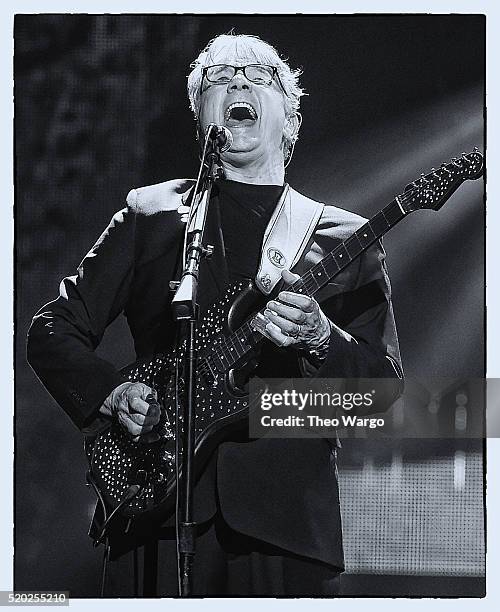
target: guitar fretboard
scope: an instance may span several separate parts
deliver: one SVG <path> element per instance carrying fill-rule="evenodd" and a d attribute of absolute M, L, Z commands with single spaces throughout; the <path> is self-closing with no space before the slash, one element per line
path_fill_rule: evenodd
<path fill-rule="evenodd" d="M 309 270 L 287 289 L 293 292 L 303 294 L 311 297 L 341 272 L 366 250 L 400 221 L 405 215 L 397 199 L 395 199 Z M 237 330 L 216 344 L 200 364 L 202 372 L 207 364 L 212 371 L 226 372 L 263 340 L 263 336 L 252 328 L 249 320 Z"/>
<path fill-rule="evenodd" d="M 308 271 L 289 288 L 291 291 L 311 296 L 324 286 L 375 242 L 379 239 L 400 221 L 405 215 L 397 200 L 393 201 L 338 246 Z"/>

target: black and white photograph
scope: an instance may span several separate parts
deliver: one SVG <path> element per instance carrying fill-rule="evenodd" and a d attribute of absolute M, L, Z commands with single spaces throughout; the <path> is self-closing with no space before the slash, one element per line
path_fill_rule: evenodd
<path fill-rule="evenodd" d="M 14 322 L 15 414 L 13 590 L 20 593 L 65 593 L 69 599 L 162 598 L 484 598 L 486 594 L 486 444 L 484 431 L 486 360 L 486 15 L 478 13 L 253 14 L 231 13 L 19 13 L 14 16 Z"/>

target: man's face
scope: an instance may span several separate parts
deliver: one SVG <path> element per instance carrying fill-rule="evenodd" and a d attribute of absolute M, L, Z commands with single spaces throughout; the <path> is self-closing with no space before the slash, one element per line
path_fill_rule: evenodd
<path fill-rule="evenodd" d="M 238 166 L 247 164 L 257 160 L 261 163 L 283 162 L 282 144 L 283 132 L 286 121 L 284 94 L 275 77 L 269 85 L 262 85 L 249 81 L 241 71 L 237 71 L 229 83 L 221 84 L 210 83 L 204 78 L 201 91 L 199 119 L 203 134 L 209 123 L 226 126 L 232 133 L 234 141 L 230 151 L 223 154 L 223 158 Z M 212 58 L 212 64 L 227 64 L 235 66 L 241 66 L 260 63 L 254 58 L 236 57 L 226 51 L 221 51 Z"/>

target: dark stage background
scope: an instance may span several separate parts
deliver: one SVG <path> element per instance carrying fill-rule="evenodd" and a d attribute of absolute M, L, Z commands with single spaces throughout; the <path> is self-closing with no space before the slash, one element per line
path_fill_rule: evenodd
<path fill-rule="evenodd" d="M 483 149 L 484 18 L 480 16 L 144 16 L 18 15 L 15 22 L 16 279 L 16 588 L 33 590 L 68 589 L 73 597 L 97 595 L 100 559 L 86 535 L 93 499 L 84 483 L 85 463 L 80 435 L 40 385 L 25 362 L 25 337 L 33 312 L 56 295 L 59 280 L 73 271 L 133 187 L 195 174 L 198 165 L 193 123 L 184 88 L 190 63 L 212 36 L 231 30 L 259 35 L 304 69 L 302 83 L 310 95 L 302 100 L 303 126 L 287 179 L 294 187 L 313 198 L 335 204 L 370 217 L 423 172 L 476 145 Z M 352 573 L 480 577 L 483 570 L 482 460 L 480 445 L 398 444 L 387 453 L 387 444 L 346 441 L 341 468 L 348 569 Z M 484 214 L 482 181 L 466 184 L 439 213 L 417 212 L 385 238 L 403 361 L 407 377 L 479 377 L 484 375 Z M 133 357 L 124 321 L 118 319 L 105 338 L 99 352 L 122 366 Z M 349 586 L 362 592 L 361 582 Z"/>

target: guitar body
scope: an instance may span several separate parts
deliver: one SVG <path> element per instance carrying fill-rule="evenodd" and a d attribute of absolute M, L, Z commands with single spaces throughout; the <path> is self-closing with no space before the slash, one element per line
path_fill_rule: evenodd
<path fill-rule="evenodd" d="M 156 390 L 161 409 L 160 430 L 164 433 L 158 441 L 150 444 L 133 441 L 117 422 L 112 422 L 106 430 L 85 442 L 85 449 L 90 465 L 92 477 L 100 492 L 108 510 L 116 509 L 132 485 L 139 484 L 142 490 L 120 511 L 123 516 L 145 519 L 166 517 L 174 508 L 176 476 L 175 470 L 176 394 L 175 374 L 177 361 L 183 362 L 185 348 L 184 343 L 179 352 L 172 351 L 138 361 L 120 371 L 130 381 L 142 382 Z M 244 386 L 252 372 L 256 354 L 248 353 L 246 357 L 226 372 L 197 368 L 195 452 L 195 474 L 199 473 L 215 448 L 229 429 L 247 416 L 249 399 Z M 242 322 L 262 305 L 266 298 L 248 281 L 238 283 L 228 288 L 220 302 L 211 306 L 199 323 L 198 338 L 199 363 L 203 363 L 203 356 L 209 350 L 213 351 L 226 335 L 238 329 Z M 179 389 L 182 395 L 184 381 L 180 373 Z M 262 337 L 256 331 L 256 340 Z"/>

